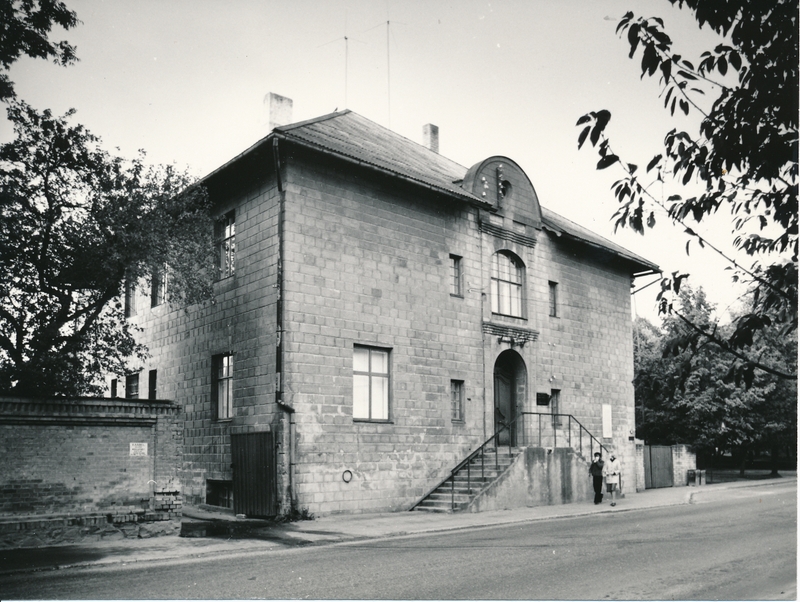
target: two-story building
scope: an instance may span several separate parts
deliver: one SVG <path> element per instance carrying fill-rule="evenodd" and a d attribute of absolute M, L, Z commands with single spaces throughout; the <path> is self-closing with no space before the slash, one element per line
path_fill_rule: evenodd
<path fill-rule="evenodd" d="M 504 444 L 530 445 L 524 431 L 533 429 L 534 412 L 572 415 L 629 466 L 634 463 L 634 405 L 630 294 L 633 277 L 658 270 L 654 264 L 540 206 L 534 187 L 522 169 L 509 157 L 489 156 L 468 169 L 438 154 L 438 130 L 426 125 L 426 145 L 415 143 L 349 110 L 275 128 L 269 135 L 203 179 L 216 210 L 218 270 L 214 301 L 187 309 L 167 306 L 158 290 L 137 293 L 135 317 L 152 357 L 141 373 L 126 376 L 128 391 L 149 386 L 153 395 L 177 401 L 185 411 L 184 501 L 227 506 L 235 497 L 240 512 L 262 516 L 304 507 L 317 514 L 408 509 L 464 456 L 506 424 L 516 425 L 502 435 Z"/>

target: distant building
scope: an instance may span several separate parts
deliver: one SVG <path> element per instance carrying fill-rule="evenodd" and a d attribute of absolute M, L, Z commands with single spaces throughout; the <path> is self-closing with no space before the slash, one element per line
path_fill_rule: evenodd
<path fill-rule="evenodd" d="M 139 375 L 127 375 L 127 389 L 177 401 L 185 410 L 184 503 L 237 504 L 237 511 L 261 516 L 303 507 L 317 514 L 408 509 L 470 451 L 480 445 L 502 425 L 531 412 L 571 414 L 631 466 L 634 462 L 634 400 L 630 297 L 633 276 L 657 271 L 656 265 L 543 208 L 528 177 L 511 158 L 493 156 L 467 169 L 438 154 L 438 128 L 425 126 L 426 146 L 417 144 L 348 110 L 281 127 L 203 179 L 217 212 L 218 273 L 213 302 L 187 309 L 168 307 L 158 282 L 146 299 L 141 291 L 130 293 L 131 318 L 141 326 L 153 359 Z M 503 442 L 521 446 L 534 414 L 503 434 Z"/>

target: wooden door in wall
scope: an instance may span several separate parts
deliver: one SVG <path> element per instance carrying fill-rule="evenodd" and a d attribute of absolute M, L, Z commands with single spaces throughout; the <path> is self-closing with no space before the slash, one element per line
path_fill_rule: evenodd
<path fill-rule="evenodd" d="M 653 446 L 645 445 L 644 449 L 645 489 L 668 487 L 674 486 L 673 475 L 672 448 L 669 446 Z"/>
<path fill-rule="evenodd" d="M 243 514 L 250 517 L 268 517 L 275 516 L 278 510 L 277 497 L 277 456 L 272 432 L 257 432 L 231 435 L 231 451 L 233 467 L 233 494 L 234 510 L 236 514 Z"/>
<path fill-rule="evenodd" d="M 515 414 L 515 381 L 513 373 L 511 373 L 496 367 L 494 377 L 494 428 L 496 432 L 504 426 L 508 425 L 514 420 Z M 496 443 L 498 445 L 515 445 L 515 426 L 502 431 L 498 436 Z"/>

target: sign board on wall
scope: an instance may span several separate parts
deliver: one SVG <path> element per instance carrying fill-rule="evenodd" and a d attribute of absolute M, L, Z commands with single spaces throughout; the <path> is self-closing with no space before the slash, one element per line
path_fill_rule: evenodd
<path fill-rule="evenodd" d="M 148 456 L 148 442 L 130 442 L 130 449 L 129 456 Z"/>
<path fill-rule="evenodd" d="M 613 438 L 612 419 L 612 408 L 610 404 L 602 404 L 602 434 L 603 438 Z"/>

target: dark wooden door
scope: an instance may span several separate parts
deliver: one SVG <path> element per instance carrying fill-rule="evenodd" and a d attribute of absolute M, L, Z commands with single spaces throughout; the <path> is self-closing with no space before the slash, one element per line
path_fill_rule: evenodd
<path fill-rule="evenodd" d="M 260 432 L 231 435 L 231 449 L 233 465 L 233 492 L 235 513 L 253 517 L 264 517 L 275 516 L 278 510 L 277 497 L 277 456 L 272 432 Z"/>
<path fill-rule="evenodd" d="M 645 477 L 645 489 L 668 487 L 674 486 L 673 475 L 672 450 L 670 446 L 644 446 L 644 453 Z"/>
<path fill-rule="evenodd" d="M 495 432 L 504 426 L 509 425 L 514 418 L 515 407 L 514 390 L 514 381 L 513 376 L 501 371 L 496 371 L 494 379 L 495 407 Z M 498 435 L 497 445 L 515 445 L 514 436 L 515 427 L 511 427 Z"/>

